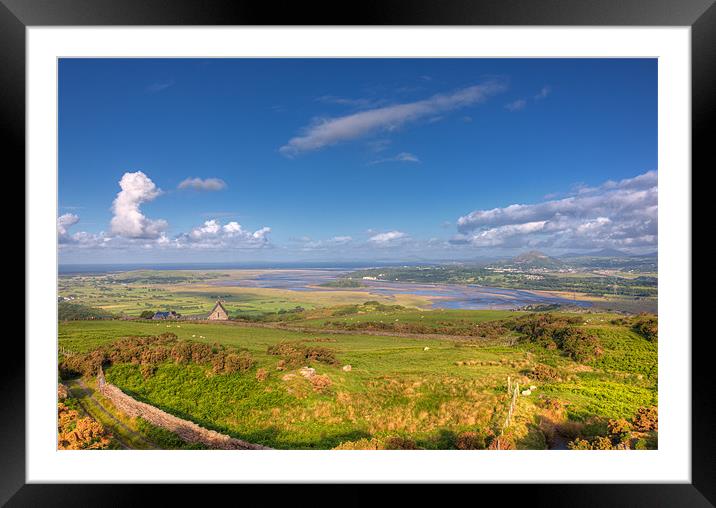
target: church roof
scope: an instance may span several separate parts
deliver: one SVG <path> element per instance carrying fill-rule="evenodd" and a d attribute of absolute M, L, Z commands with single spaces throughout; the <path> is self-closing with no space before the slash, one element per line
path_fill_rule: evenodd
<path fill-rule="evenodd" d="M 226 309 L 223 305 L 222 302 L 217 300 L 217 301 L 214 307 L 211 311 L 210 314 L 212 314 L 217 308 L 221 308 L 225 314 L 226 313 L 228 316 L 228 312 Z"/>

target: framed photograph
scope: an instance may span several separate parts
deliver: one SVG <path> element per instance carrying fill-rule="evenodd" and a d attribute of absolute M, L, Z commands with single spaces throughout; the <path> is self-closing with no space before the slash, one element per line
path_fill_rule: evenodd
<path fill-rule="evenodd" d="M 530 497 L 572 507 L 588 494 L 591 504 L 711 506 L 716 498 L 708 381 L 693 376 L 708 371 L 704 341 L 692 338 L 691 259 L 691 167 L 713 161 L 705 133 L 713 108 L 716 9 L 710 1 L 667 2 L 647 8 L 638 2 L 520 2 L 509 6 L 483 2 L 371 2 L 349 19 L 322 19 L 310 8 L 223 2 L 159 3 L 1 0 L 2 108 L 12 151 L 26 168 L 26 335 L 23 362 L 8 362 L 2 387 L 9 413 L 2 438 L 1 500 L 11 506 L 130 502 L 136 483 L 429 483 L 530 484 Z"/>

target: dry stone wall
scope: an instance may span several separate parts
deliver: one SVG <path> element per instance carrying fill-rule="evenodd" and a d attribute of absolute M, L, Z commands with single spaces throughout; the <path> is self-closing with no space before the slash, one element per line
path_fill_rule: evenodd
<path fill-rule="evenodd" d="M 260 445 L 254 444 L 206 429 L 192 422 L 177 417 L 155 407 L 137 400 L 126 394 L 115 386 L 106 382 L 102 368 L 98 375 L 98 385 L 100 393 L 112 401 L 117 408 L 131 417 L 140 417 L 155 425 L 168 430 L 176 434 L 185 441 L 191 443 L 200 443 L 212 449 L 245 450 L 265 450 L 270 448 Z"/>

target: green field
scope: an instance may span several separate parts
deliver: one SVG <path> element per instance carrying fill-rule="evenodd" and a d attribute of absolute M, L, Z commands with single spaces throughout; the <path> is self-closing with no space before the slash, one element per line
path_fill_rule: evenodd
<path fill-rule="evenodd" d="M 623 325 L 612 324 L 613 314 L 580 314 L 578 327 L 598 336 L 601 351 L 598 357 L 582 363 L 530 341 L 483 342 L 474 338 L 427 335 L 423 337 L 331 332 L 330 320 L 410 322 L 440 327 L 449 322 L 479 324 L 517 317 L 518 313 L 507 311 L 425 311 L 405 309 L 380 311 L 359 306 L 356 314 L 316 317 L 298 323 L 315 329 L 304 331 L 230 323 L 152 322 L 130 321 L 79 321 L 59 323 L 59 345 L 77 353 L 87 352 L 122 337 L 157 335 L 168 331 L 188 341 L 229 346 L 249 352 L 255 363 L 249 371 L 215 375 L 206 365 L 161 362 L 150 376 L 144 376 L 139 364 L 115 364 L 106 369 L 107 380 L 137 398 L 176 415 L 245 440 L 277 448 L 370 448 L 376 443 L 408 443 L 420 448 L 460 448 L 465 440 L 480 448 L 498 431 L 507 408 L 506 380 L 537 388 L 528 396 L 519 397 L 515 419 L 506 434 L 517 448 L 547 448 L 551 429 L 545 429 L 545 421 L 573 434 L 596 435 L 604 432 L 608 418 L 631 418 L 639 407 L 657 404 L 657 346 Z M 269 354 L 268 347 L 284 342 L 329 349 L 339 361 L 334 364 L 306 360 L 319 376 L 328 376 L 330 386 L 318 392 L 298 371 L 300 364 L 278 369 L 282 357 Z M 538 379 L 533 371 L 538 364 L 549 367 L 555 378 Z M 345 306 L 321 310 L 325 314 L 340 313 Z M 261 368 L 267 378 L 258 380 Z"/>

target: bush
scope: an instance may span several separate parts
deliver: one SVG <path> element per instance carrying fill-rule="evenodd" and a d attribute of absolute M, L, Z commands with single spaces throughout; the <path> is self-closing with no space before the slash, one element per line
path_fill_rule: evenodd
<path fill-rule="evenodd" d="M 536 379 L 540 381 L 561 381 L 560 374 L 558 370 L 549 366 L 542 364 L 536 364 L 534 368 L 530 372 L 532 378 Z"/>
<path fill-rule="evenodd" d="M 105 449 L 109 447 L 111 440 L 111 435 L 106 432 L 102 424 L 89 417 L 84 417 L 80 418 L 78 411 L 71 409 L 64 403 L 58 403 L 58 421 L 57 425 L 58 435 L 58 449 L 69 450 L 98 449 Z"/>
<path fill-rule="evenodd" d="M 602 354 L 601 346 L 597 337 L 590 332 L 576 327 L 582 320 L 578 318 L 570 318 L 555 316 L 551 314 L 540 314 L 521 317 L 511 323 L 512 329 L 524 335 L 530 341 L 552 350 L 558 349 L 576 361 L 583 362 L 593 359 Z"/>
<path fill-rule="evenodd" d="M 157 336 L 141 337 L 126 337 L 105 345 L 89 353 L 73 355 L 66 358 L 59 364 L 60 376 L 64 378 L 80 375 L 93 376 L 99 372 L 100 366 L 125 363 L 140 365 L 141 375 L 146 379 L 153 375 L 158 365 L 169 360 L 182 365 L 191 363 L 199 365 L 210 366 L 215 374 L 227 374 L 249 370 L 255 364 L 248 351 L 242 351 L 218 345 L 211 346 L 207 344 L 180 340 L 173 333 L 165 333 Z"/>
<path fill-rule="evenodd" d="M 632 428 L 631 424 L 625 419 L 610 419 L 608 422 L 608 429 L 610 436 L 611 436 L 618 441 L 622 441 L 626 439 L 630 436 Z"/>
<path fill-rule="evenodd" d="M 643 314 L 635 318 L 631 328 L 634 331 L 646 339 L 652 342 L 658 341 L 658 319 L 656 316 Z"/>
<path fill-rule="evenodd" d="M 455 445 L 457 449 L 464 450 L 480 450 L 485 449 L 485 438 L 486 437 L 476 432 L 469 431 L 461 433 L 457 436 Z"/>
<path fill-rule="evenodd" d="M 641 432 L 655 431 L 658 430 L 658 412 L 657 407 L 653 406 L 647 407 L 640 407 L 633 419 L 634 429 Z"/>
<path fill-rule="evenodd" d="M 336 357 L 334 350 L 327 347 L 304 345 L 299 342 L 282 342 L 268 347 L 267 352 L 272 355 L 282 356 L 284 361 L 283 366 L 302 366 L 313 361 L 335 366 L 340 363 Z"/>
<path fill-rule="evenodd" d="M 419 449 L 416 443 L 412 440 L 407 438 L 399 437 L 391 437 L 386 439 L 384 445 L 386 450 L 415 450 Z"/>
<path fill-rule="evenodd" d="M 309 378 L 311 384 L 314 391 L 318 393 L 326 393 L 332 385 L 332 381 L 327 375 L 323 375 L 315 374 Z"/>
<path fill-rule="evenodd" d="M 572 450 L 610 450 L 614 449 L 611 440 L 607 437 L 601 436 L 589 441 L 584 439 L 578 438 L 568 443 L 568 448 Z"/>
<path fill-rule="evenodd" d="M 230 374 L 236 372 L 243 372 L 253 368 L 254 362 L 250 354 L 245 351 L 238 353 L 230 353 L 226 354 L 224 362 L 224 368 L 223 372 L 226 374 Z"/>

